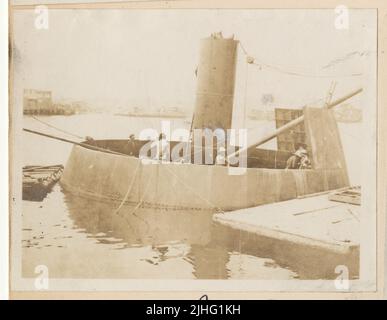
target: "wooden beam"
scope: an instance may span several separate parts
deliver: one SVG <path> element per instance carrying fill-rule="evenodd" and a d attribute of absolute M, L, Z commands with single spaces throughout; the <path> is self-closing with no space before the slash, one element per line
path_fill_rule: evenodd
<path fill-rule="evenodd" d="M 235 152 L 231 154 L 227 157 L 228 159 L 232 158 L 236 156 L 242 152 L 247 152 L 252 149 L 257 147 L 267 142 L 290 129 L 303 122 L 304 120 L 304 115 L 293 120 L 281 127 L 275 130 L 271 133 L 263 137 L 249 146 L 242 148 Z M 339 99 L 336 100 L 328 105 L 327 104 L 327 108 L 330 109 L 336 106 L 358 94 L 364 90 L 360 88 Z"/>

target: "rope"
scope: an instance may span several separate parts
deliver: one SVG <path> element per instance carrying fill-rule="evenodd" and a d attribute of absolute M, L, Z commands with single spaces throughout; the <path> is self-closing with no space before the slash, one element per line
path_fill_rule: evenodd
<path fill-rule="evenodd" d="M 127 191 L 125 195 L 120 204 L 114 212 L 114 214 L 119 214 L 119 212 L 122 207 L 126 201 L 133 188 L 133 185 L 138 171 L 141 165 L 141 161 L 142 160 L 138 159 L 138 163 L 132 179 Z M 129 214 L 129 215 L 133 215 L 144 222 L 147 226 L 147 227 L 149 231 L 149 223 L 144 219 L 135 214 L 137 210 L 141 205 L 146 194 L 146 191 L 144 191 L 144 194 L 135 207 Z M 134 230 L 129 221 L 128 220 L 127 215 L 125 215 L 125 220 L 132 230 Z M 145 190 L 147 190 L 152 180 L 150 178 L 146 187 Z"/>
<path fill-rule="evenodd" d="M 139 168 L 141 163 L 141 161 L 139 160 L 135 171 L 130 184 L 129 185 L 128 189 L 126 193 L 119 206 L 115 209 L 114 214 L 117 214 L 122 207 L 126 201 L 129 195 L 132 190 L 134 182 L 135 179 Z"/>
<path fill-rule="evenodd" d="M 245 129 L 246 125 L 246 115 L 247 101 L 247 97 L 248 79 L 248 73 L 249 63 L 246 62 L 246 70 L 245 81 L 244 96 L 245 94 L 244 101 L 243 118 L 243 126 Z"/>
<path fill-rule="evenodd" d="M 272 64 L 268 64 L 263 62 L 263 61 L 252 56 L 248 54 L 247 50 L 244 47 L 240 41 L 239 42 L 240 48 L 241 48 L 246 57 L 246 58 L 250 58 L 254 59 L 250 62 L 248 62 L 248 63 L 253 65 L 262 69 L 262 65 L 263 66 L 269 69 L 272 69 L 278 72 L 294 76 L 306 77 L 319 78 L 328 78 L 347 77 L 351 77 L 360 76 L 364 74 L 362 73 L 356 73 L 344 75 L 322 75 L 307 73 L 297 72 L 283 69 L 283 68 Z M 259 61 L 259 63 L 255 63 L 254 61 Z"/>
<path fill-rule="evenodd" d="M 345 75 L 323 75 L 311 74 L 296 72 L 282 69 L 282 68 L 276 66 L 263 63 L 251 63 L 251 64 L 260 68 L 261 70 L 262 66 L 272 69 L 281 73 L 288 74 L 288 75 L 304 77 L 319 78 L 335 78 L 340 77 L 342 78 L 347 77 L 360 76 L 364 74 L 360 73 L 356 73 Z"/>
<path fill-rule="evenodd" d="M 140 207 L 144 200 L 146 194 L 151 182 L 152 182 L 152 179 L 148 179 L 148 182 L 143 192 L 143 194 L 141 198 L 135 208 L 132 210 L 130 214 L 134 214 L 136 210 Z M 137 214 L 136 216 L 138 217 Z"/>
<path fill-rule="evenodd" d="M 219 207 L 211 202 L 211 201 L 203 197 L 194 189 L 187 184 L 167 166 L 166 165 L 166 169 L 181 182 L 184 186 L 192 191 L 197 196 L 202 200 L 208 203 L 209 205 L 218 210 L 219 213 L 225 213 L 224 210 Z"/>
<path fill-rule="evenodd" d="M 178 176 L 167 166 L 164 167 L 181 182 L 184 186 L 188 188 L 202 200 L 203 200 L 219 211 L 221 213 L 225 213 L 222 209 L 218 207 L 209 200 L 203 197 L 187 184 Z M 125 196 L 121 202 L 119 206 L 114 212 L 116 215 L 118 212 L 122 207 L 126 201 L 130 192 L 132 189 L 135 178 L 136 175 L 141 163 L 141 161 L 140 160 L 136 169 L 135 174 L 127 191 Z M 147 192 L 145 191 L 148 189 L 152 179 L 149 179 L 147 185 L 144 190 L 143 195 L 135 207 L 131 212 L 130 214 L 134 214 L 136 210 L 140 207 L 143 202 L 144 199 Z"/>
<path fill-rule="evenodd" d="M 32 116 L 33 119 L 43 124 L 56 130 L 66 134 L 80 139 L 85 140 L 85 138 L 81 136 L 74 134 L 59 128 L 48 123 L 42 120 L 37 118 L 34 116 Z"/>
<path fill-rule="evenodd" d="M 143 200 L 144 200 L 146 194 L 152 180 L 153 179 L 149 179 L 148 182 L 148 183 L 144 190 L 143 195 L 138 203 L 135 207 L 130 213 L 130 215 L 133 215 L 145 223 L 147 227 L 147 233 L 150 228 L 150 225 L 148 221 L 137 215 L 136 212 L 141 205 L 143 204 Z"/>
<path fill-rule="evenodd" d="M 240 48 L 242 49 L 243 53 L 247 56 L 249 56 L 248 53 L 244 47 L 241 41 L 239 41 Z"/>

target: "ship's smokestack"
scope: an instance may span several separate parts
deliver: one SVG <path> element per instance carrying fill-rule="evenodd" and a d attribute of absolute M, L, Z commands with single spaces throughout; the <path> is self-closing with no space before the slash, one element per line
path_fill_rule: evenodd
<path fill-rule="evenodd" d="M 199 64 L 197 71 L 197 87 L 196 100 L 193 129 L 206 128 L 214 129 L 221 128 L 225 130 L 231 128 L 234 95 L 237 49 L 238 41 L 233 39 L 224 39 L 221 33 L 215 33 L 210 38 L 201 39 Z"/>

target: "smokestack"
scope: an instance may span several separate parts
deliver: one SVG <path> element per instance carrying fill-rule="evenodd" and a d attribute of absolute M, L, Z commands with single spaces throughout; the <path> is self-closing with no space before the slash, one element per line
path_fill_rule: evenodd
<path fill-rule="evenodd" d="M 233 105 L 235 80 L 237 49 L 238 40 L 223 38 L 221 33 L 216 33 L 210 37 L 201 40 L 200 47 L 200 55 L 197 73 L 197 89 L 193 129 L 208 128 L 213 130 L 220 128 L 226 130 L 231 128 Z"/>

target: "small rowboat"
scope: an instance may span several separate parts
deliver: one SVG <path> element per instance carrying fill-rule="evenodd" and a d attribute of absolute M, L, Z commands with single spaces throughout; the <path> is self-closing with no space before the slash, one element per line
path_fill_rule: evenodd
<path fill-rule="evenodd" d="M 27 166 L 23 167 L 23 200 L 36 201 L 42 201 L 46 196 L 52 189 L 56 182 L 58 182 L 62 174 L 63 170 L 63 165 L 52 165 L 50 166 Z"/>

